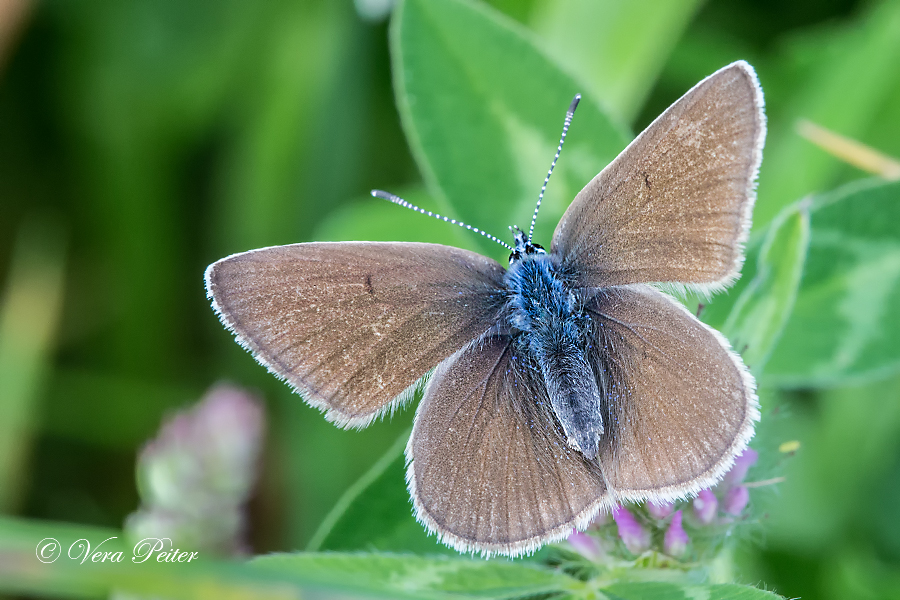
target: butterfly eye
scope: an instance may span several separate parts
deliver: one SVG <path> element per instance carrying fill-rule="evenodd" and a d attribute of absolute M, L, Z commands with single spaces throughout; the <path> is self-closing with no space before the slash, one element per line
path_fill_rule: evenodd
<path fill-rule="evenodd" d="M 542 255 L 547 254 L 546 250 L 540 245 L 527 242 L 523 239 L 520 245 L 517 237 L 517 246 L 510 255 L 509 260 L 510 265 L 526 256 L 533 255 Z"/>

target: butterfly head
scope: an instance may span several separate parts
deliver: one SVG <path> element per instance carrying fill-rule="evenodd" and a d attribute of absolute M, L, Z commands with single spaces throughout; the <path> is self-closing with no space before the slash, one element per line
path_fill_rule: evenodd
<path fill-rule="evenodd" d="M 530 241 L 526 233 L 516 226 L 511 226 L 510 230 L 514 232 L 514 240 L 515 244 L 509 258 L 510 265 L 530 255 L 540 255 L 547 254 L 546 250 L 541 246 Z"/>

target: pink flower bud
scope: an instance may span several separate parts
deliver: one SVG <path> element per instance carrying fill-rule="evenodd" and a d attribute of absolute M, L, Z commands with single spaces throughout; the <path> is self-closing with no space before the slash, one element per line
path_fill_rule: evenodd
<path fill-rule="evenodd" d="M 651 541 L 649 533 L 637 522 L 632 514 L 622 506 L 617 506 L 613 512 L 613 517 L 616 523 L 620 537 L 628 550 L 633 554 L 637 555 L 648 549 Z"/>
<path fill-rule="evenodd" d="M 664 552 L 670 556 L 677 557 L 683 555 L 690 540 L 683 528 L 682 523 L 682 511 L 678 510 L 673 516 L 670 524 L 664 536 Z"/>
<path fill-rule="evenodd" d="M 595 561 L 602 555 L 602 551 L 597 540 L 590 536 L 574 529 L 567 540 L 578 553 L 589 560 Z"/>
<path fill-rule="evenodd" d="M 156 438 L 148 443 L 140 453 L 137 468 L 142 507 L 127 519 L 126 528 L 132 537 L 169 537 L 181 543 L 193 545 L 192 549 L 221 554 L 235 554 L 242 551 L 245 522 L 244 506 L 251 493 L 256 478 L 265 429 L 265 416 L 261 402 L 241 389 L 226 385 L 216 385 L 197 405 L 183 410 L 167 419 Z"/>
<path fill-rule="evenodd" d="M 749 502 L 749 492 L 747 487 L 741 485 L 731 488 L 726 494 L 723 510 L 727 513 L 734 516 L 740 515 Z"/>
<path fill-rule="evenodd" d="M 717 512 L 717 500 L 712 491 L 708 489 L 704 489 L 699 493 L 698 497 L 694 499 L 693 504 L 694 513 L 698 521 L 703 524 L 709 524 L 715 519 Z"/>
<path fill-rule="evenodd" d="M 735 462 L 731 469 L 727 472 L 723 479 L 722 486 L 727 487 L 740 484 L 744 479 L 748 471 L 757 461 L 758 457 L 758 453 L 750 448 L 746 448 L 740 455 L 735 458 Z"/>
<path fill-rule="evenodd" d="M 657 504 L 651 501 L 648 501 L 646 506 L 649 513 L 652 517 L 658 520 L 664 519 L 673 513 L 674 504 L 666 502 Z"/>

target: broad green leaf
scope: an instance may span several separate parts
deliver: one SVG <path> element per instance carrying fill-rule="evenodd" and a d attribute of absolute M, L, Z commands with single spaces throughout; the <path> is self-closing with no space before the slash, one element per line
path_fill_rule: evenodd
<path fill-rule="evenodd" d="M 843 135 L 858 139 L 875 124 L 879 109 L 890 99 L 895 85 L 900 78 L 897 66 L 900 62 L 900 2 L 888 0 L 873 5 L 860 19 L 841 30 L 827 29 L 794 43 L 782 53 L 790 62 L 785 61 L 781 84 L 791 88 L 788 94 L 781 90 L 781 102 L 774 105 L 779 114 L 770 122 L 769 135 L 760 174 L 759 197 L 754 214 L 754 226 L 758 229 L 768 224 L 784 206 L 806 195 L 832 189 L 842 167 L 837 160 L 796 134 L 794 127 L 797 119 L 807 119 Z M 762 83 L 765 90 L 768 80 L 763 76 Z M 776 81 L 772 89 L 778 93 Z"/>
<path fill-rule="evenodd" d="M 392 58 L 397 102 L 407 137 L 430 192 L 445 211 L 452 206 L 453 216 L 498 236 L 510 225 L 528 226 L 537 196 L 557 147 L 565 112 L 575 94 L 584 90 L 539 51 L 523 29 L 491 9 L 463 0 L 407 0 L 397 6 L 391 28 Z M 535 238 L 546 245 L 559 218 L 575 194 L 625 146 L 629 138 L 623 129 L 602 112 L 595 99 L 585 95 L 579 107 L 562 156 L 548 188 Z M 509 254 L 485 239 L 480 245 L 498 259 Z"/>
<path fill-rule="evenodd" d="M 531 26 L 542 38 L 549 53 L 562 65 L 575 73 L 597 100 L 626 121 L 632 121 L 640 110 L 660 70 L 700 4 L 702 0 L 678 0 L 663 3 L 653 0 L 561 0 L 541 2 L 532 15 Z"/>
<path fill-rule="evenodd" d="M 584 584 L 560 572 L 525 563 L 442 557 L 427 558 L 413 555 L 367 554 L 335 554 L 295 554 L 271 555 L 255 559 L 252 564 L 263 571 L 301 575 L 305 581 L 318 581 L 322 586 L 378 593 L 401 598 L 444 599 L 471 597 L 504 599 L 556 593 L 583 588 Z"/>
<path fill-rule="evenodd" d="M 791 313 L 800 282 L 809 241 L 809 216 L 805 203 L 774 222 L 767 234 L 756 260 L 754 275 L 738 298 L 721 330 L 736 350 L 740 352 L 746 365 L 754 372 L 760 373 L 770 353 L 774 347 Z"/>
<path fill-rule="evenodd" d="M 446 546 L 439 544 L 434 536 L 428 536 L 424 527 L 415 520 L 405 479 L 406 471 L 404 451 L 410 431 L 402 433 L 392 448 L 344 494 L 310 541 L 307 551 L 339 551 L 362 550 L 400 551 L 434 554 L 458 554 Z"/>
<path fill-rule="evenodd" d="M 765 382 L 790 387 L 830 385 L 887 374 L 900 369 L 900 313 L 897 309 L 900 304 L 900 184 L 866 181 L 842 188 L 815 200 L 811 216 L 810 247 L 803 279 L 793 312 L 766 369 Z"/>
<path fill-rule="evenodd" d="M 616 583 L 604 588 L 604 592 L 610 599 L 633 600 L 695 600 L 699 598 L 713 600 L 775 600 L 782 597 L 775 594 L 752 587 L 733 584 L 698 585 L 652 582 L 630 582 L 626 583 Z"/>

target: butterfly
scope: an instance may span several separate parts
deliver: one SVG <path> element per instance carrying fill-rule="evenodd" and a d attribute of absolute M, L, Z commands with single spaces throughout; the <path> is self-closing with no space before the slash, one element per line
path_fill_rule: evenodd
<path fill-rule="evenodd" d="M 361 427 L 410 400 L 418 389 L 424 389 L 407 449 L 407 483 L 417 519 L 444 543 L 461 551 L 518 556 L 587 526 L 599 513 L 625 501 L 665 502 L 688 497 L 717 482 L 747 445 L 760 414 L 753 377 L 722 335 L 706 325 L 662 289 L 673 287 L 708 293 L 723 289 L 737 278 L 743 259 L 765 134 L 762 92 L 752 66 L 740 60 L 707 77 L 666 110 L 576 196 L 557 226 L 548 252 L 517 228 L 508 267 L 477 253 L 442 245 L 421 243 L 315 242 L 257 249 L 223 258 L 206 269 L 206 290 L 222 323 L 256 359 L 340 427 Z M 578 96 L 566 116 L 561 149 Z M 379 191 L 379 195 L 406 205 L 401 199 Z"/>

